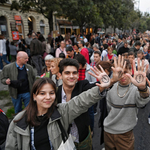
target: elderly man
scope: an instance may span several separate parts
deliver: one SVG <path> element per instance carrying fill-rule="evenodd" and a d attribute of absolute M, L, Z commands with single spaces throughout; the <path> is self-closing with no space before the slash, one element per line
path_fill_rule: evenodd
<path fill-rule="evenodd" d="M 30 98 L 30 92 L 32 88 L 32 86 L 35 80 L 35 77 L 32 66 L 31 66 L 27 64 L 28 58 L 28 56 L 26 52 L 20 51 L 17 55 L 17 57 L 16 62 L 10 63 L 10 64 L 5 66 L 2 71 L 1 78 L 1 82 L 9 86 L 9 92 L 12 99 L 13 104 L 15 109 L 15 113 L 17 113 L 21 111 L 22 109 L 22 99 L 26 108 L 27 104 L 28 105 Z"/>

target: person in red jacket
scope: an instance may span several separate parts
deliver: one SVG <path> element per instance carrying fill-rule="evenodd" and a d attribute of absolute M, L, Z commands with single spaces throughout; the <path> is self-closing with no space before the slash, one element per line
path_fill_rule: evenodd
<path fill-rule="evenodd" d="M 78 43 L 79 48 L 81 49 L 80 53 L 84 56 L 87 61 L 88 65 L 89 63 L 89 54 L 88 49 L 84 47 L 84 41 L 80 40 Z"/>

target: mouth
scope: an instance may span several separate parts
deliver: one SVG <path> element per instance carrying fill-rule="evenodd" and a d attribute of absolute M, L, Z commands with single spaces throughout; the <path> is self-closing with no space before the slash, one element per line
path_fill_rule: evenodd
<path fill-rule="evenodd" d="M 47 101 L 44 103 L 48 104 L 52 103 L 52 101 Z"/>
<path fill-rule="evenodd" d="M 74 82 L 75 80 L 74 79 L 70 79 L 69 82 Z"/>
<path fill-rule="evenodd" d="M 121 82 L 125 82 L 126 80 L 125 79 L 121 79 Z"/>

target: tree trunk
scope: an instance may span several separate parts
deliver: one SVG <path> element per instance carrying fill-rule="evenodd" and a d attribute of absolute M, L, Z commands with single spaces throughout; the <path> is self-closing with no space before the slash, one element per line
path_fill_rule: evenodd
<path fill-rule="evenodd" d="M 107 27 L 105 25 L 105 34 L 106 32 Z"/>
<path fill-rule="evenodd" d="M 83 34 L 83 25 L 78 26 L 80 27 L 80 33 Z"/>
<path fill-rule="evenodd" d="M 49 32 L 53 31 L 53 12 L 50 12 L 48 16 L 49 29 Z"/>
<path fill-rule="evenodd" d="M 115 32 L 116 26 L 115 28 L 114 26 L 114 34 Z"/>

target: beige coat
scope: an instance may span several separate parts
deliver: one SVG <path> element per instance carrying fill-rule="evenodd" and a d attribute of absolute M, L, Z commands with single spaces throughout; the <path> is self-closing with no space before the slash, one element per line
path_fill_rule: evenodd
<path fill-rule="evenodd" d="M 54 148 L 54 150 L 57 150 L 62 142 L 61 131 L 57 123 L 57 120 L 60 119 L 65 130 L 67 131 L 69 124 L 71 124 L 74 119 L 83 113 L 87 111 L 89 107 L 90 107 L 95 103 L 99 101 L 99 100 L 103 98 L 103 95 L 100 94 L 99 89 L 98 87 L 95 87 L 91 89 L 85 92 L 84 92 L 78 96 L 74 97 L 73 99 L 66 103 L 64 103 L 58 104 L 58 109 L 56 109 L 49 120 L 47 127 L 48 134 Z M 17 122 L 17 124 L 12 121 L 9 127 L 8 134 L 7 132 L 6 146 L 5 150 L 30 150 L 30 132 L 28 124 L 22 123 L 26 121 L 22 121 L 24 120 L 23 118 L 21 121 Z M 22 116 L 25 112 L 26 111 L 22 111 L 13 119 L 16 120 L 17 120 L 22 117 Z"/>

